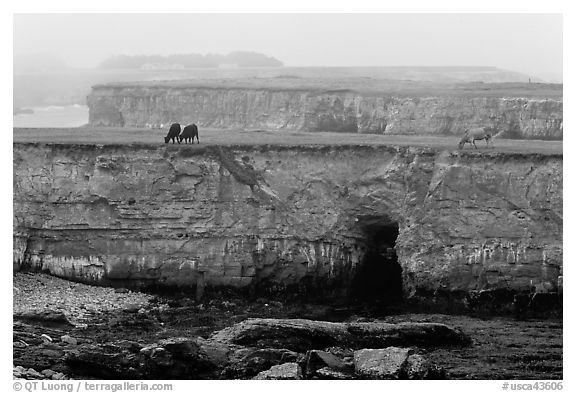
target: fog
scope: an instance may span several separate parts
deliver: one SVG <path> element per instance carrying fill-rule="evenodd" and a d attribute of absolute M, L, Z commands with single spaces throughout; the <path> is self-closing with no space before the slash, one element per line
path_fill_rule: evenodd
<path fill-rule="evenodd" d="M 285 66 L 491 66 L 523 73 L 549 81 L 562 81 L 562 14 L 15 14 L 14 19 L 14 44 L 15 70 L 27 62 L 37 62 L 40 58 L 60 66 L 75 68 L 97 67 L 103 60 L 114 55 L 164 55 L 193 53 L 206 54 L 210 53 L 223 54 L 240 50 L 259 52 L 282 61 Z"/>

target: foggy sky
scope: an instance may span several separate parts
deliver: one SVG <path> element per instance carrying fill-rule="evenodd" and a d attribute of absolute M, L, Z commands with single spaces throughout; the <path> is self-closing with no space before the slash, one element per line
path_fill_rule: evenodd
<path fill-rule="evenodd" d="M 548 80 L 562 81 L 562 14 L 556 14 L 14 14 L 14 56 L 41 53 L 48 53 L 59 56 L 68 67 L 94 67 L 109 56 L 122 54 L 131 55 L 141 54 L 152 55 L 226 53 L 239 50 L 256 51 L 276 58 L 288 66 L 491 66 L 521 72 Z"/>

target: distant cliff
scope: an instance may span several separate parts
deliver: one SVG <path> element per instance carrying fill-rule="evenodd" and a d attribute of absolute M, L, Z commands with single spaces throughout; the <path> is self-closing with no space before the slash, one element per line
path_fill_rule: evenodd
<path fill-rule="evenodd" d="M 183 81 L 111 84 L 94 86 L 87 100 L 90 112 L 89 123 L 94 126 L 122 126 L 143 127 L 146 123 L 193 122 L 202 127 L 225 128 L 349 132 L 391 134 L 460 135 L 466 127 L 495 126 L 500 130 L 500 137 L 530 139 L 563 139 L 563 111 L 562 90 L 548 89 L 540 95 L 537 90 L 524 88 L 529 84 L 471 84 L 449 85 L 403 84 L 396 81 L 392 86 L 370 86 L 370 80 L 356 90 L 350 89 L 350 84 L 336 84 L 337 90 L 321 88 L 330 84 L 324 81 L 322 86 L 295 81 L 291 87 L 287 81 L 261 82 L 262 88 L 255 83 L 229 82 L 224 81 L 187 83 Z"/>

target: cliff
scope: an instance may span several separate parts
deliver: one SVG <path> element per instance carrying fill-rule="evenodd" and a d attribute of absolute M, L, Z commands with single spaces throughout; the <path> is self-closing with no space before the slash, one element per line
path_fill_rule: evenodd
<path fill-rule="evenodd" d="M 376 81 L 366 78 L 361 80 L 339 81 L 291 79 L 234 81 L 221 80 L 188 82 L 182 81 L 119 83 L 94 86 L 87 100 L 89 108 L 89 124 L 93 126 L 120 126 L 143 127 L 147 124 L 166 124 L 176 121 L 182 124 L 195 123 L 201 127 L 217 128 L 322 131 L 392 134 L 461 135 L 464 129 L 470 127 L 491 126 L 499 128 L 499 137 L 520 139 L 562 139 L 563 129 L 562 85 L 518 84 L 435 84 L 422 82 Z"/>
<path fill-rule="evenodd" d="M 14 143 L 14 268 L 40 269 L 65 278 L 104 285 L 208 287 L 232 287 L 255 291 L 291 291 L 346 296 L 362 288 L 369 295 L 387 288 L 392 292 L 400 288 L 406 296 L 436 292 L 467 293 L 486 289 L 555 292 L 562 272 L 562 155 L 553 155 L 437 151 L 423 148 L 375 146 L 228 146 L 74 145 Z"/>

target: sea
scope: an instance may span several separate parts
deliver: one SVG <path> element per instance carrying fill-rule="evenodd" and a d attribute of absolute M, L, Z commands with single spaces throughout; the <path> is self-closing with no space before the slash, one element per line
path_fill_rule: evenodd
<path fill-rule="evenodd" d="M 34 113 L 25 113 L 13 115 L 13 127 L 20 128 L 49 128 L 72 127 L 79 127 L 88 124 L 89 116 L 87 105 L 73 104 L 74 105 L 56 106 L 27 107 L 26 109 L 32 109 Z"/>

